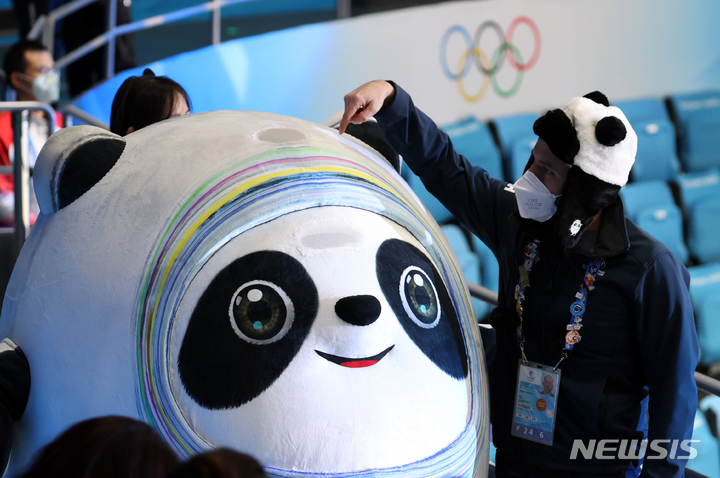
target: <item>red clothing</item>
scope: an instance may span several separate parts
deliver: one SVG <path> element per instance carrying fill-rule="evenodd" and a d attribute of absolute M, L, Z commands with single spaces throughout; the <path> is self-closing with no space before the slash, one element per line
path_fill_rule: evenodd
<path fill-rule="evenodd" d="M 12 113 L 8 111 L 0 113 L 0 166 L 11 166 L 9 152 L 14 140 L 14 136 L 12 126 Z M 12 174 L 0 175 L 0 198 L 5 198 L 14 195 L 14 182 Z M 0 212 L 0 226 L 11 226 L 14 221 L 14 215 L 12 211 L 12 203 L 3 201 L 5 206 Z M 56 125 L 62 128 L 62 115 L 56 112 Z M 30 222 L 33 224 L 35 220 L 35 214 L 31 212 Z M 33 204 L 36 199 L 32 198 Z"/>
<path fill-rule="evenodd" d="M 10 145 L 13 145 L 14 137 L 12 127 L 12 113 L 8 111 L 0 113 L 0 166 L 11 166 L 9 155 Z M 0 194 L 11 193 L 14 189 L 13 175 L 0 175 Z M 62 127 L 62 115 L 56 111 L 56 124 L 58 128 Z"/>

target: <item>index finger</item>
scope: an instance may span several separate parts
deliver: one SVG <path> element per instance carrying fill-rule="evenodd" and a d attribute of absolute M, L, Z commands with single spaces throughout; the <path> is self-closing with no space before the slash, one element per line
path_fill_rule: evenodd
<path fill-rule="evenodd" d="M 345 100 L 346 104 L 342 119 L 341 120 L 339 128 L 339 134 L 343 134 L 351 121 L 356 115 L 356 114 L 364 109 L 362 104 L 357 97 L 353 97 L 349 99 L 346 96 Z"/>

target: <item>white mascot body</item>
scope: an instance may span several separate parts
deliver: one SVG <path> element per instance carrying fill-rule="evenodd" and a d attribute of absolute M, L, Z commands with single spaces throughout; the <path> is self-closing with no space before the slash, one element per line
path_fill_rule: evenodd
<path fill-rule="evenodd" d="M 215 112 L 187 116 L 155 124 L 123 138 L 93 127 L 72 127 L 53 134 L 41 154 L 35 171 L 35 188 L 42 212 L 21 253 L 5 297 L 0 326 L 0 338 L 11 338 L 28 357 L 32 383 L 27 407 L 15 430 L 10 471 L 20 471 L 39 449 L 72 424 L 94 416 L 120 414 L 148 421 L 183 457 L 224 445 L 258 457 L 271 477 L 436 476 L 484 477 L 487 473 L 489 433 L 485 367 L 471 303 L 458 264 L 439 229 L 392 166 L 364 143 L 324 126 L 277 115 L 248 112 Z"/>

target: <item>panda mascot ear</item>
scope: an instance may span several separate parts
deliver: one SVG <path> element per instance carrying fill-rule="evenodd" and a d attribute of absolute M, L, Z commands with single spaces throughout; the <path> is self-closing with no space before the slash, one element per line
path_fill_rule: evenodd
<path fill-rule="evenodd" d="M 63 208 L 77 199 L 99 182 L 113 167 L 124 150 L 126 142 L 123 138 L 106 130 L 92 126 L 73 126 L 58 131 L 49 138 L 38 156 L 34 172 L 34 187 L 40 209 L 43 214 L 51 214 Z"/>
<path fill-rule="evenodd" d="M 637 149 L 637 137 L 625 116 L 619 108 L 610 106 L 606 97 L 601 92 L 594 92 L 583 97 L 573 98 L 561 109 L 572 126 L 578 147 L 570 161 L 551 148 L 554 154 L 573 166 L 569 172 L 561 196 L 557 201 L 557 211 L 553 218 L 556 230 L 560 237 L 564 247 L 573 247 L 577 242 L 581 233 L 601 210 L 615 201 L 620 190 L 627 182 Z M 537 134 L 548 142 L 555 140 L 558 133 L 547 127 L 535 128 Z M 565 131 L 565 135 L 570 135 L 570 131 Z"/>
<path fill-rule="evenodd" d="M 389 162 L 398 173 L 400 173 L 402 161 L 399 155 L 390 144 L 387 140 L 382 130 L 375 119 L 371 119 L 361 124 L 348 124 L 346 131 L 347 134 L 361 141 L 375 153 Z M 335 129 L 339 129 L 340 122 L 344 111 L 340 111 L 326 120 L 322 125 Z"/>

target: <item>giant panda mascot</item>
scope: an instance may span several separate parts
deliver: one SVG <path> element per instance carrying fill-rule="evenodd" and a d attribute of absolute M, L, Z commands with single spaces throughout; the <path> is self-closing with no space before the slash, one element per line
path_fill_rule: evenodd
<path fill-rule="evenodd" d="M 439 228 L 391 164 L 372 147 L 328 127 L 274 114 L 229 111 L 188 115 L 152 125 L 122 138 L 91 126 L 68 127 L 52 136 L 41 152 L 35 171 L 35 189 L 42 212 L 23 248 L 6 293 L 0 324 L 0 371 L 16 377 L 0 376 L 1 415 L 15 418 L 10 472 L 22 471 L 38 450 L 70 425 L 90 417 L 113 414 L 137 418 L 151 424 L 184 457 L 217 447 L 230 447 L 256 456 L 273 477 L 451 476 L 482 477 L 487 475 L 489 436 L 485 365 L 470 299 L 457 262 Z"/>

